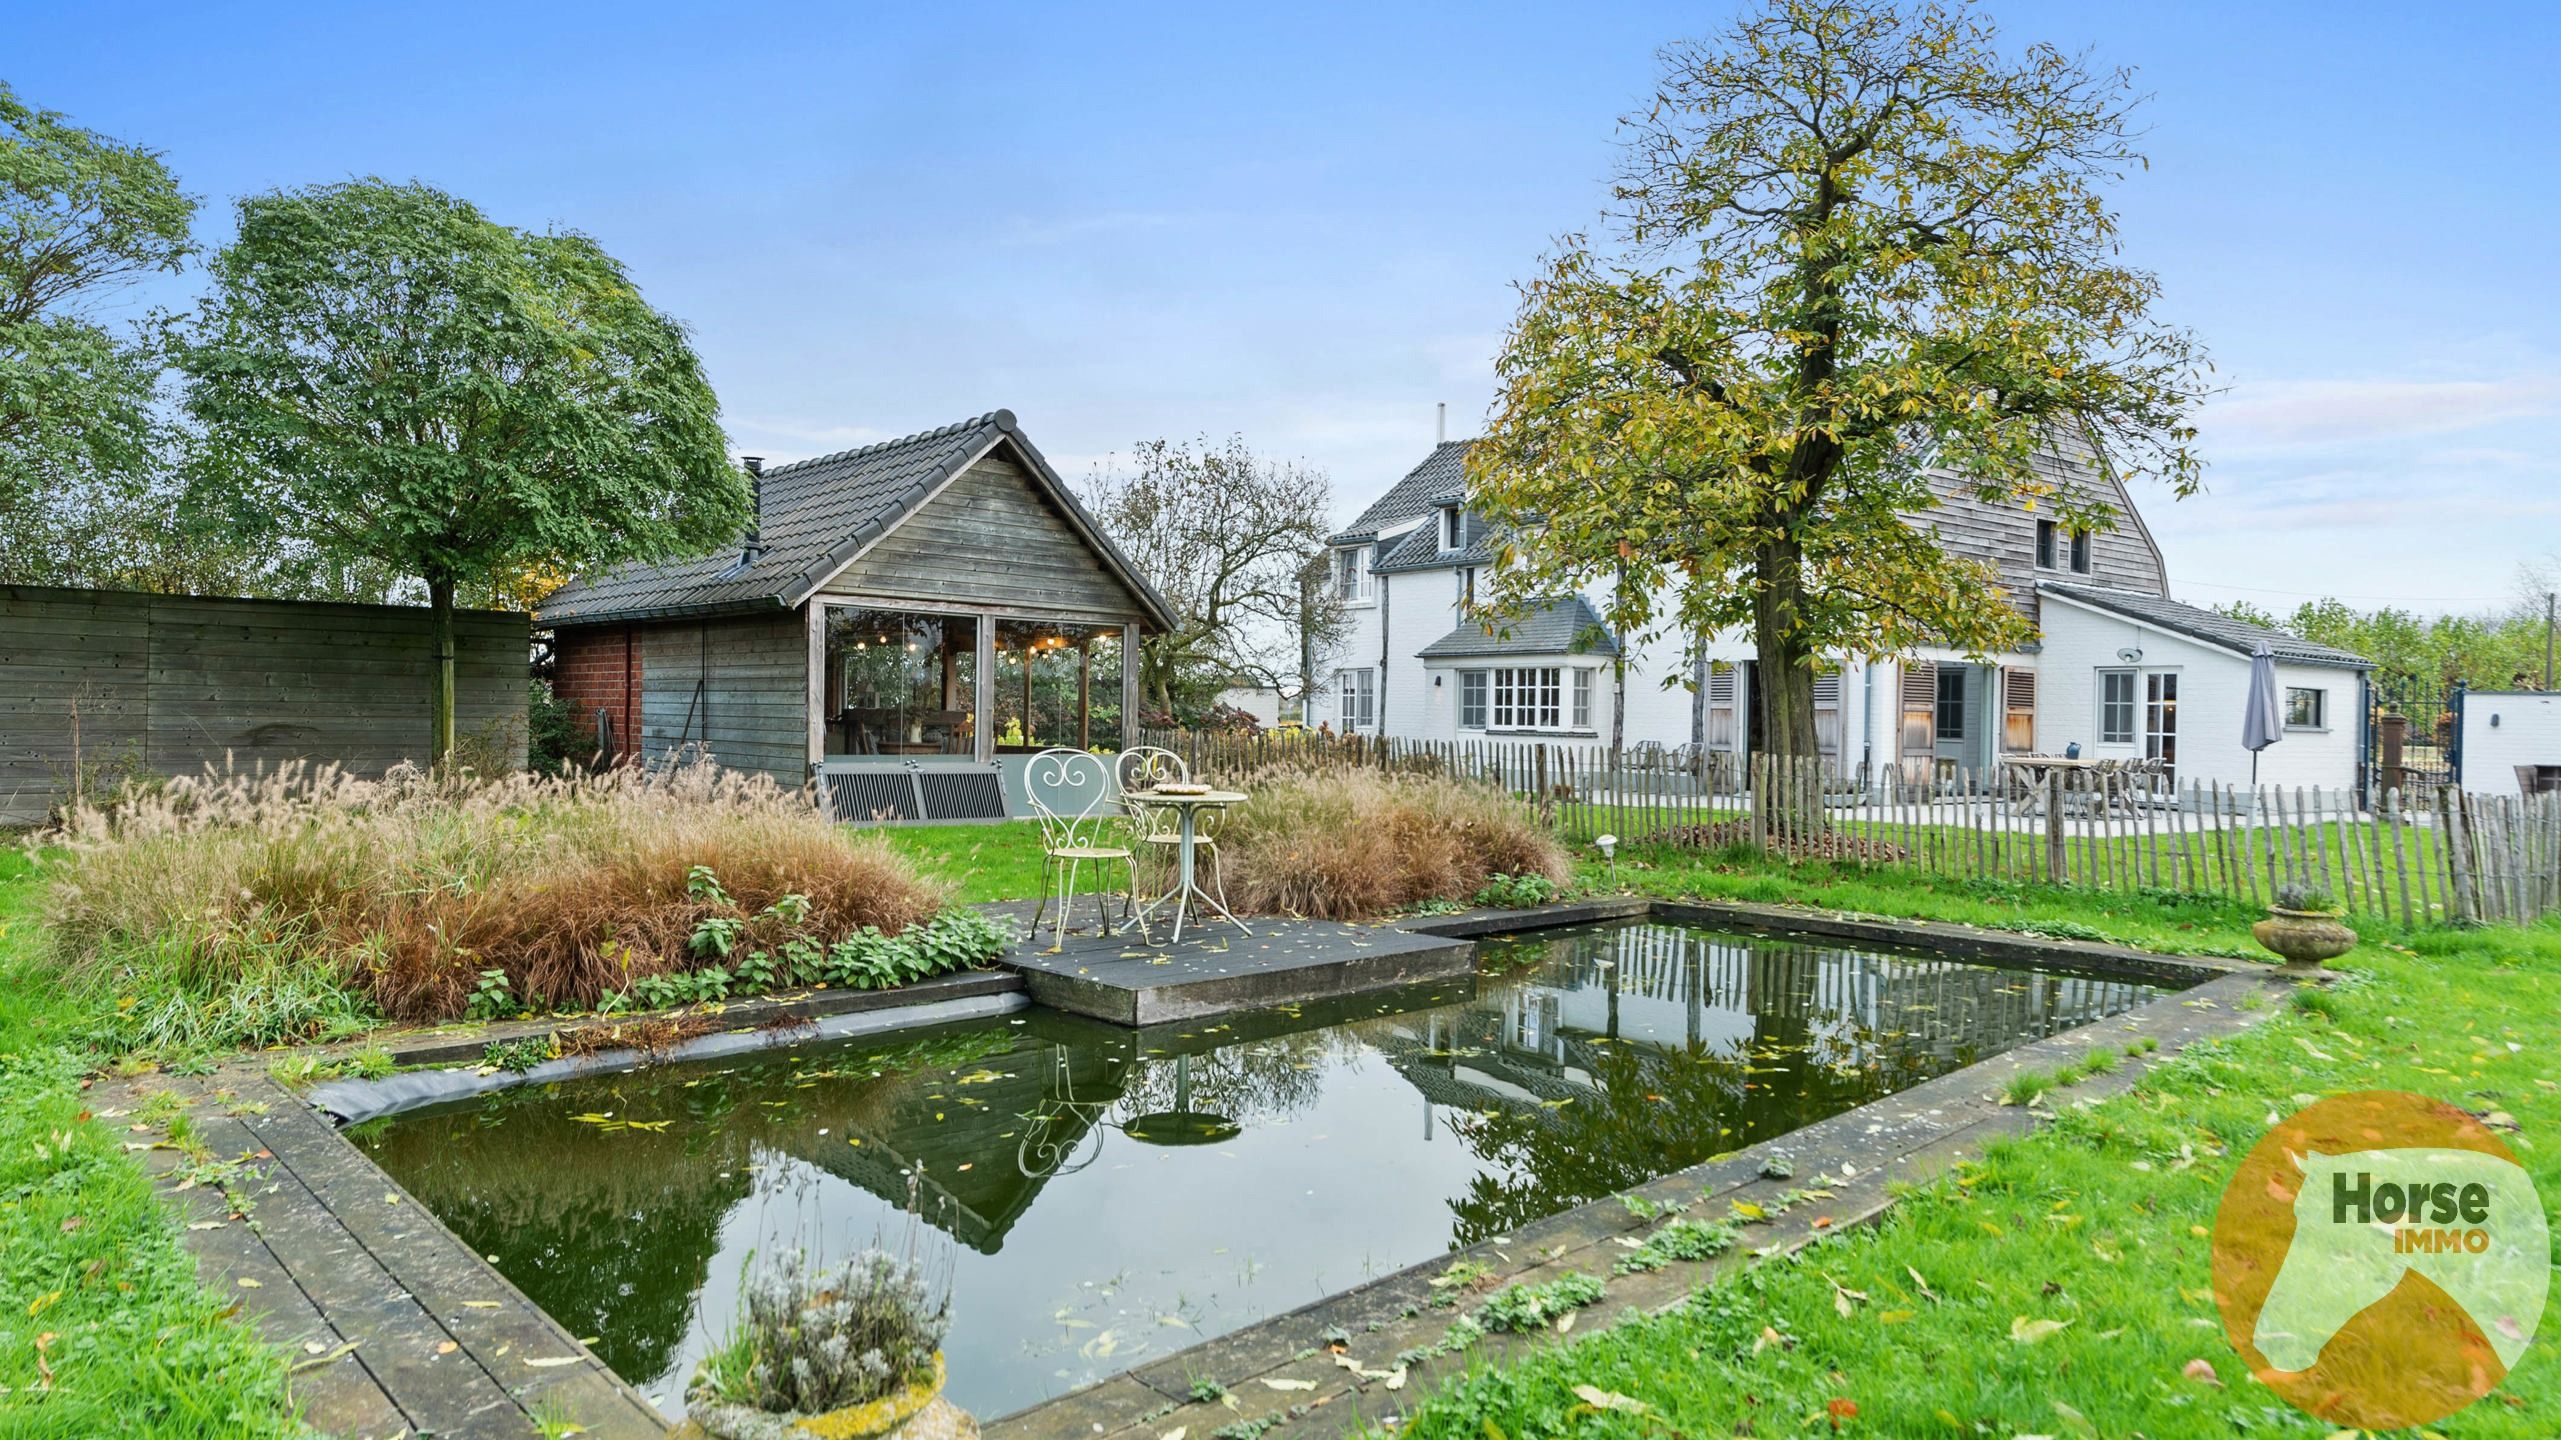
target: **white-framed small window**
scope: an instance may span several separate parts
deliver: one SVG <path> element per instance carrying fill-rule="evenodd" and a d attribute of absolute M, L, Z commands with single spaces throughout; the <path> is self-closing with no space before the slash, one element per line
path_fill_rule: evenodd
<path fill-rule="evenodd" d="M 1487 727 L 1489 698 L 1489 672 L 1479 669 L 1459 672 L 1459 728 L 1481 730 Z"/>
<path fill-rule="evenodd" d="M 1338 670 L 1335 675 L 1341 727 L 1346 732 L 1370 729 L 1375 725 L 1375 671 L 1365 668 Z"/>
<path fill-rule="evenodd" d="M 2322 730 L 2327 728 L 2326 689 L 2307 687 L 2287 687 L 2284 692 L 2284 726 L 2290 730 Z"/>
<path fill-rule="evenodd" d="M 1574 729 L 1585 730 L 1593 729 L 1593 671 L 1588 668 L 1576 668 L 1571 673 L 1571 724 Z"/>
<path fill-rule="evenodd" d="M 2084 528 L 2071 531 L 2069 552 L 2070 568 L 2074 573 L 2088 575 L 2092 569 L 2092 532 Z"/>
<path fill-rule="evenodd" d="M 2098 743 L 2108 745 L 2132 745 L 2136 739 L 2136 672 L 2129 669 L 2110 669 L 2099 671 Z"/>
<path fill-rule="evenodd" d="M 1460 507 L 1452 506 L 1442 509 L 1440 516 L 1441 549 L 1445 552 L 1453 552 L 1463 548 L 1463 513 Z"/>
<path fill-rule="evenodd" d="M 2050 520 L 2039 520 L 2036 524 L 2036 542 L 2035 563 L 2038 568 L 2052 570 L 2060 568 L 2058 563 L 2060 534 L 2057 522 Z"/>
<path fill-rule="evenodd" d="M 1359 602 L 1369 600 L 1372 594 L 1371 559 L 1372 547 L 1364 544 L 1338 549 L 1335 553 L 1335 593 L 1338 600 L 1346 602 Z"/>

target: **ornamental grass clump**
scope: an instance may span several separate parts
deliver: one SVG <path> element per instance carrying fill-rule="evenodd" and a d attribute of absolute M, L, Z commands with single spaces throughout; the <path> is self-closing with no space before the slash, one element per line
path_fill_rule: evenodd
<path fill-rule="evenodd" d="M 1569 874 L 1566 852 L 1541 828 L 1529 807 L 1497 787 L 1427 773 L 1334 770 L 1276 773 L 1261 778 L 1248 801 L 1236 808 L 1219 840 L 1230 899 L 1239 909 L 1339 920 L 1369 919 L 1437 900 L 1463 902 L 1505 877 L 1535 877 L 1560 885 Z"/>
<path fill-rule="evenodd" d="M 882 840 L 836 827 L 804 798 L 763 778 L 697 764 L 655 773 L 629 769 L 581 777 L 480 780 L 401 769 L 377 781 L 299 765 L 260 775 L 207 773 L 66 820 L 47 914 L 55 961 L 73 988 L 114 1000 L 111 1042 L 126 1048 L 282 1043 L 340 1034 L 378 1017 L 420 1023 L 544 1008 L 584 1009 L 662 978 L 720 973 L 720 991 L 749 968 L 777 980 L 787 953 L 805 958 L 846 942 L 872 947 L 935 919 L 947 897 Z"/>
<path fill-rule="evenodd" d="M 786 1252 L 755 1265 L 744 1283 L 740 1318 L 728 1342 L 704 1360 L 687 1393 L 688 1409 L 717 1433 L 748 1434 L 731 1408 L 778 1416 L 811 1416 L 874 1403 L 910 1411 L 930 1399 L 941 1383 L 940 1353 L 950 1320 L 949 1285 L 932 1277 L 911 1251 L 900 1255 L 875 1246 L 831 1268 L 814 1268 L 801 1252 Z M 907 1416 L 883 1414 L 883 1428 Z"/>

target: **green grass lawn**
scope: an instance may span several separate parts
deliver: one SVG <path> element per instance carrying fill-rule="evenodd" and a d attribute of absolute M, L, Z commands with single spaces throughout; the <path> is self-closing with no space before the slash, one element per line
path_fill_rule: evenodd
<path fill-rule="evenodd" d="M 302 1434 L 286 1402 L 286 1360 L 232 1317 L 236 1307 L 201 1290 L 167 1212 L 123 1144 L 130 1138 L 122 1124 L 90 1115 L 73 1033 L 83 1018 L 61 1001 L 59 983 L 31 964 L 37 886 L 23 852 L 0 848 L 0 1388 L 0 1437 L 261 1437 Z"/>
<path fill-rule="evenodd" d="M 2254 1381 L 2224 1339 L 2210 1293 L 2208 1234 L 2223 1184 L 2273 1119 L 2315 1096 L 2373 1088 L 2405 1089 L 2516 1118 L 2512 1143 L 2550 1203 L 2561 1198 L 2561 1149 L 2543 1141 L 2561 1121 L 2561 1081 L 2550 1060 L 2561 1040 L 2561 925 L 2528 930 L 2426 931 L 2367 944 L 2340 964 L 2351 978 L 2229 1043 L 2206 1046 L 2146 1077 L 2134 1092 L 2086 1110 L 2068 1109 L 2048 1131 L 1995 1146 L 1981 1162 L 1907 1196 L 1882 1225 L 1710 1286 L 1676 1313 L 1639 1320 L 1458 1381 L 1423 1403 L 1404 1433 L 1437 1440 L 1758 1435 L 2201 1437 L 2334 1434 Z M 1827 866 L 1641 856 L 1620 878 L 1645 893 L 1732 897 L 1978 924 L 2062 923 L 2159 949 L 2221 949 L 2246 943 L 2246 909 L 2146 895 L 2085 895 Z M 2561 1432 L 2561 1363 L 2549 1334 L 2491 1396 L 2427 1432 L 2450 1437 L 2547 1437 Z M 1628 1398 L 1598 1409 L 1577 1386 Z"/>
<path fill-rule="evenodd" d="M 2248 931 L 2265 910 L 2220 898 L 2156 889 L 2113 891 L 2011 880 L 1958 878 L 1900 865 L 1865 865 L 1843 862 L 1787 862 L 1741 848 L 1717 852 L 1638 847 L 1621 850 L 1616 869 L 1589 857 L 1578 862 L 1577 880 L 1588 890 L 1810 906 L 1872 915 L 1940 921 L 2068 938 L 2114 940 L 2162 952 L 2265 958 Z"/>
<path fill-rule="evenodd" d="M 896 849 L 910 858 L 927 877 L 944 880 L 956 886 L 956 898 L 965 904 L 1036 898 L 1040 891 L 1042 845 L 1040 828 L 1029 820 L 1004 822 L 880 827 L 880 831 Z"/>

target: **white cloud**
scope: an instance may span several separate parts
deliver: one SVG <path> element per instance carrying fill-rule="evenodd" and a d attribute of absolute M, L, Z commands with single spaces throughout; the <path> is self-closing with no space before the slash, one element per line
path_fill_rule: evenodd
<path fill-rule="evenodd" d="M 2414 379 L 2319 379 L 2246 381 L 2206 403 L 2199 424 L 2210 453 L 2255 454 L 2464 432 L 2516 420 L 2548 416 L 2561 409 L 2561 375 L 2529 374 L 2482 380 Z"/>

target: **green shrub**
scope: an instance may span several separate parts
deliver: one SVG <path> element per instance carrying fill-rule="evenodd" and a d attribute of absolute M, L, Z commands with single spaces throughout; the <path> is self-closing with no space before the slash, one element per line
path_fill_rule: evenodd
<path fill-rule="evenodd" d="M 1537 908 L 1553 902 L 1562 892 L 1562 885 L 1543 874 L 1497 875 L 1473 895 L 1471 903 L 1484 908 L 1513 909 Z"/>
<path fill-rule="evenodd" d="M 688 1392 L 688 1404 L 723 1403 L 771 1413 L 814 1414 L 867 1402 L 931 1377 L 949 1322 L 949 1289 L 932 1283 L 915 1260 L 872 1248 L 829 1270 L 813 1270 L 800 1252 L 784 1252 L 752 1270 L 741 1293 L 742 1313 L 729 1340 L 701 1363 Z"/>

